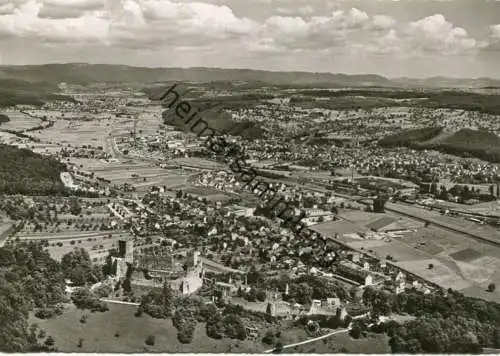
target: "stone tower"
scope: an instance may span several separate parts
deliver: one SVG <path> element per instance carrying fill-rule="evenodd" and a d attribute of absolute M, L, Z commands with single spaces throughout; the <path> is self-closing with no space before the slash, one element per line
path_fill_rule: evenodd
<path fill-rule="evenodd" d="M 347 313 L 346 307 L 345 306 L 341 308 L 339 319 L 342 320 L 344 320 L 348 314 Z"/>
<path fill-rule="evenodd" d="M 181 286 L 181 290 L 183 295 L 191 294 L 190 293 L 190 289 L 189 282 L 187 280 L 183 280 Z"/>
<path fill-rule="evenodd" d="M 268 315 L 275 316 L 276 314 L 276 306 L 275 302 L 269 302 L 267 307 L 266 312 Z"/>
<path fill-rule="evenodd" d="M 125 259 L 125 262 L 132 264 L 134 260 L 134 249 L 133 240 L 130 238 L 121 238 L 118 242 L 119 247 L 119 251 L 120 257 Z"/>

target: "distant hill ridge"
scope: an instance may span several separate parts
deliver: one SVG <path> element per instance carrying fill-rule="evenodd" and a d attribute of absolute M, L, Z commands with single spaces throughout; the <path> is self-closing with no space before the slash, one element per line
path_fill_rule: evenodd
<path fill-rule="evenodd" d="M 159 68 L 137 67 L 122 65 L 73 63 L 61 64 L 28 65 L 18 66 L 0 66 L 0 78 L 9 78 L 30 81 L 46 81 L 52 83 L 66 82 L 71 83 L 116 82 L 152 83 L 166 81 L 190 81 L 199 82 L 234 81 L 260 82 L 278 85 L 299 85 L 304 84 L 337 87 L 425 87 L 433 88 L 446 87 L 477 87 L 500 86 L 500 80 L 486 78 L 470 79 L 459 79 L 439 77 L 426 79 L 401 78 L 392 80 L 377 74 L 342 74 L 301 72 L 297 71 L 287 72 L 266 71 L 262 70 L 209 68 L 198 67 L 194 68 Z"/>
<path fill-rule="evenodd" d="M 444 152 L 461 156 L 471 156 L 494 162 L 500 162 L 500 137 L 491 132 L 480 130 L 476 130 L 465 128 L 454 131 L 445 130 L 440 127 L 429 127 L 402 131 L 398 133 L 384 137 L 379 141 L 379 145 L 387 147 L 398 146 L 403 146 L 418 149 L 435 149 Z"/>
<path fill-rule="evenodd" d="M 39 80 L 31 81 L 13 78 L 7 78 L 0 76 L 0 108 L 12 106 L 17 104 L 36 105 L 40 105 L 49 100 L 63 100 L 72 102 L 76 101 L 72 98 L 59 94 L 60 91 L 58 87 L 55 83 L 44 80 Z"/>

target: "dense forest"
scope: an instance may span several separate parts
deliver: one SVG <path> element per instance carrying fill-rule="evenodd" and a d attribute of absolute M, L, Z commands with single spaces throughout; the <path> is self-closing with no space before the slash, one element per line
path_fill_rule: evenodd
<path fill-rule="evenodd" d="M 490 95 L 475 93 L 470 93 L 459 91 L 441 91 L 443 90 L 429 91 L 402 90 L 376 89 L 371 90 L 364 89 L 360 90 L 340 90 L 336 91 L 328 90 L 302 90 L 297 93 L 307 98 L 303 99 L 297 98 L 295 100 L 311 101 L 311 97 L 328 98 L 333 99 L 327 104 L 342 108 L 342 103 L 356 102 L 360 99 L 365 101 L 365 105 L 359 100 L 359 104 L 361 108 L 372 108 L 388 106 L 401 106 L 400 102 L 393 100 L 408 99 L 418 99 L 418 106 L 433 109 L 439 108 L 474 111 L 490 114 L 500 114 L 500 101 L 498 95 Z M 351 108 L 344 108 L 347 110 L 353 109 Z M 377 99 L 379 103 L 377 106 Z"/>
<path fill-rule="evenodd" d="M 28 313 L 32 310 L 48 310 L 58 308 L 60 303 L 66 301 L 64 278 L 60 265 L 50 258 L 49 254 L 43 250 L 42 244 L 31 243 L 29 244 L 19 244 L 14 247 L 6 246 L 0 249 L 0 351 L 8 352 L 50 351 L 51 349 L 38 344 L 36 335 L 28 331 Z"/>
<path fill-rule="evenodd" d="M 14 79 L 0 79 L 0 107 L 8 107 L 22 104 L 23 105 L 32 105 L 39 106 L 50 100 L 57 100 L 75 102 L 73 98 L 58 93 L 60 91 L 57 85 L 46 82 L 31 82 Z"/>
<path fill-rule="evenodd" d="M 48 195 L 62 193 L 65 188 L 60 179 L 60 173 L 65 170 L 65 165 L 54 159 L 37 154 L 27 149 L 22 149 L 12 146 L 0 144 L 0 174 L 0 193 L 7 194 Z"/>
<path fill-rule="evenodd" d="M 428 140 L 436 136 L 442 132 L 442 128 L 438 127 L 429 127 L 425 128 L 421 128 L 403 131 L 387 136 L 383 138 L 379 141 L 379 145 L 386 147 L 401 146 L 409 147 L 413 148 L 417 146 L 418 143 Z"/>
<path fill-rule="evenodd" d="M 429 148 L 436 148 L 448 153 L 458 155 L 471 155 L 487 161 L 496 162 L 500 162 L 500 137 L 491 132 L 468 129 L 461 129 L 450 137 L 435 146 L 429 145 L 422 145 L 422 147 Z"/>
<path fill-rule="evenodd" d="M 417 149 L 433 149 L 442 151 L 450 154 L 462 156 L 471 156 L 492 162 L 500 162 L 500 137 L 490 132 L 485 131 L 468 129 L 464 128 L 457 131 L 442 140 L 431 143 L 425 142 L 435 137 L 442 132 L 442 128 L 436 127 L 429 127 L 402 131 L 395 134 L 384 137 L 377 143 L 381 146 L 385 147 L 402 146 Z"/>
<path fill-rule="evenodd" d="M 412 290 L 397 295 L 368 287 L 363 294 L 363 302 L 371 307 L 373 312 L 379 315 L 387 315 L 391 313 L 406 313 L 417 318 L 403 324 L 389 323 L 386 331 L 391 338 L 390 343 L 393 352 L 404 353 L 478 353 L 483 348 L 500 348 L 500 304 L 466 296 L 458 292 L 450 290 L 446 293 L 438 294 L 426 294 Z"/>
<path fill-rule="evenodd" d="M 107 296 L 113 290 L 104 283 L 91 292 L 88 286 L 104 279 L 111 273 L 111 257 L 107 258 L 107 263 L 103 266 L 93 265 L 86 250 L 76 248 L 63 256 L 61 263 L 53 260 L 44 248 L 49 244 L 46 240 L 36 242 L 19 242 L 14 245 L 6 245 L 0 249 L 0 352 L 55 351 L 53 337 L 45 335 L 45 330 L 40 330 L 40 334 L 36 335 L 36 324 L 28 325 L 28 316 L 31 311 L 37 318 L 46 319 L 61 315 L 64 310 L 64 304 L 70 301 L 66 294 L 65 287 L 65 277 L 83 288 L 77 289 L 71 296 L 71 302 L 80 309 L 89 309 L 93 312 L 99 311 L 104 312 L 108 310 L 106 303 L 100 301 L 98 297 Z M 45 337 L 45 342 L 40 344 Z"/>
<path fill-rule="evenodd" d="M 239 136 L 246 139 L 258 139 L 264 137 L 265 131 L 258 123 L 247 121 L 234 121 L 229 114 L 223 111 L 223 108 L 228 106 L 226 104 L 221 107 L 210 108 L 216 104 L 214 103 L 200 101 L 192 103 L 192 110 L 199 110 L 201 114 L 197 117 L 207 122 L 208 126 L 215 131 L 215 135 L 220 135 L 223 133 L 227 133 L 235 136 Z M 164 123 L 170 125 L 174 126 L 184 131 L 197 133 L 204 129 L 204 126 L 200 123 L 191 131 L 191 127 L 195 121 L 192 121 L 187 124 L 177 116 L 174 110 L 171 109 L 163 113 Z M 234 103 L 228 104 L 233 105 Z"/>

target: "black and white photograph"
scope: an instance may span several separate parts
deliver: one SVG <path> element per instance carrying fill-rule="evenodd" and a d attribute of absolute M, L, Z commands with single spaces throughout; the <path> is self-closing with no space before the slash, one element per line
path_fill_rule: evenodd
<path fill-rule="evenodd" d="M 0 0 L 0 353 L 167 354 L 500 354 L 500 0 Z"/>

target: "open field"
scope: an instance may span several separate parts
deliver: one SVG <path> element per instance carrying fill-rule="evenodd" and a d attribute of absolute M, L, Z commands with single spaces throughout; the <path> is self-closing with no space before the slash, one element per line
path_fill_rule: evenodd
<path fill-rule="evenodd" d="M 361 241 L 349 242 L 348 245 L 359 249 L 363 246 L 365 250 L 371 249 L 375 254 L 381 258 L 384 258 L 388 255 L 392 256 L 395 260 L 400 261 L 411 261 L 423 259 L 427 258 L 427 254 L 409 246 L 396 240 L 392 240 L 391 242 L 386 242 L 379 240 L 363 240 Z"/>
<path fill-rule="evenodd" d="M 75 248 L 85 248 L 89 253 L 91 259 L 98 258 L 93 262 L 101 262 L 107 255 L 109 249 L 118 248 L 118 240 L 123 237 L 128 236 L 127 233 L 118 233 L 113 231 L 105 232 L 75 232 L 71 233 L 53 234 L 46 234 L 42 233 L 38 234 L 34 234 L 27 236 L 18 236 L 22 240 L 48 240 L 49 244 L 47 250 L 53 259 L 60 261 L 63 255 L 71 251 Z M 57 246 L 58 242 L 63 246 Z M 112 238 L 108 238 L 110 234 Z"/>
<path fill-rule="evenodd" d="M 229 193 L 225 193 L 209 187 L 202 187 L 194 185 L 187 183 L 189 184 L 184 184 L 173 187 L 172 188 L 177 191 L 182 190 L 182 192 L 207 199 L 209 201 L 216 201 L 225 202 L 230 201 L 231 197 Z"/>
<path fill-rule="evenodd" d="M 41 154 L 51 154 L 51 155 L 55 154 L 59 152 L 61 148 L 60 146 L 56 144 L 36 143 L 31 143 L 31 145 L 33 152 Z"/>
<path fill-rule="evenodd" d="M 482 256 L 481 253 L 469 248 L 462 250 L 455 253 L 449 255 L 454 259 L 454 260 L 467 262 L 472 261 Z"/>
<path fill-rule="evenodd" d="M 184 185 L 187 181 L 189 177 L 187 174 L 173 174 L 167 171 L 163 170 L 163 172 L 157 175 L 151 176 L 148 177 L 146 183 L 140 179 L 136 180 L 133 184 L 137 191 L 149 190 L 151 186 L 165 186 L 168 188 L 174 189 L 179 186 Z"/>
<path fill-rule="evenodd" d="M 433 225 L 397 234 L 389 233 L 390 239 L 383 239 L 375 240 L 359 238 L 355 239 L 343 237 L 341 241 L 356 249 L 368 251 L 382 259 L 389 255 L 395 259 L 396 263 L 407 270 L 446 288 L 452 288 L 463 292 L 471 296 L 480 296 L 485 299 L 499 301 L 500 295 L 498 291 L 491 293 L 484 292 L 489 283 L 499 283 L 500 279 L 494 272 L 500 270 L 500 248 L 489 243 L 480 241 L 459 233 L 443 229 Z M 316 225 L 312 228 L 332 237 L 337 233 L 341 235 L 351 232 L 362 232 L 369 214 L 362 212 L 340 213 L 343 218 L 347 218 L 352 222 L 344 221 L 338 221 Z M 461 222 L 472 229 L 480 226 L 467 222 Z M 389 212 L 384 215 L 397 219 L 399 215 Z M 432 213 L 426 210 L 419 209 L 425 214 Z M 435 268 L 429 269 L 429 264 L 433 264 Z M 482 230 L 492 232 L 493 228 Z M 404 219 L 414 221 L 412 217 Z"/>
<path fill-rule="evenodd" d="M 80 145 L 105 146 L 104 141 L 111 127 L 114 127 L 106 120 L 100 121 L 96 120 L 92 121 L 81 121 L 57 120 L 52 127 L 38 132 L 32 132 L 33 136 L 38 138 L 43 141 L 47 141 L 64 144 L 69 144 L 73 146 Z"/>
<path fill-rule="evenodd" d="M 210 170 L 217 169 L 223 169 L 227 168 L 227 167 L 219 163 L 205 159 L 194 157 L 187 158 L 179 158 L 171 160 L 165 163 L 181 165 L 184 166 Z"/>
<path fill-rule="evenodd" d="M 108 239 L 104 239 L 101 237 L 96 237 L 91 239 L 93 240 L 88 242 L 88 238 L 84 239 L 77 239 L 73 245 L 70 241 L 64 241 L 62 247 L 56 245 L 48 247 L 47 249 L 53 259 L 60 261 L 64 255 L 70 252 L 75 248 L 83 248 L 88 251 L 89 255 L 91 259 L 98 258 L 92 262 L 102 262 L 102 259 L 106 257 L 109 249 L 118 248 L 117 238 Z M 77 242 L 81 240 L 81 243 Z"/>
<path fill-rule="evenodd" d="M 140 317 L 134 317 L 136 306 L 113 304 L 109 304 L 110 311 L 103 313 L 91 313 L 87 311 L 83 312 L 70 305 L 66 309 L 63 315 L 54 319 L 42 320 L 32 317 L 30 322 L 35 322 L 50 335 L 55 339 L 57 348 L 61 352 L 120 352 L 124 353 L 137 352 L 165 352 L 170 353 L 185 352 L 208 353 L 225 353 L 229 352 L 244 353 L 260 352 L 266 347 L 258 342 L 247 340 L 242 341 L 229 339 L 215 340 L 207 337 L 204 324 L 198 323 L 195 332 L 193 342 L 189 344 L 181 344 L 177 339 L 177 330 L 172 326 L 172 320 L 154 319 L 144 314 Z M 155 335 L 155 346 L 148 346 L 144 343 L 148 335 Z M 78 321 L 83 314 L 88 316 L 87 322 L 83 324 Z M 76 347 L 80 338 L 83 339 L 82 348 Z"/>
<path fill-rule="evenodd" d="M 420 208 L 406 204 L 393 203 L 387 202 L 386 208 L 396 212 L 400 212 L 404 214 L 409 214 L 416 217 L 440 224 L 444 226 L 449 226 L 452 228 L 458 228 L 469 233 L 483 236 L 485 238 L 500 242 L 500 230 L 496 229 L 493 227 L 485 225 L 480 225 L 476 223 L 462 219 L 449 216 L 442 215 L 438 212 Z"/>
<path fill-rule="evenodd" d="M 5 129 L 17 131 L 23 131 L 34 127 L 39 126 L 42 121 L 38 119 L 31 117 L 20 112 L 7 112 L 6 115 L 10 118 L 10 122 L 0 123 L 0 129 Z"/>
<path fill-rule="evenodd" d="M 416 245 L 418 241 L 425 242 L 431 242 L 444 250 L 440 255 L 452 255 L 463 250 L 470 249 L 477 252 L 474 256 L 478 253 L 482 255 L 489 255 L 495 257 L 500 258 L 500 247 L 493 246 L 489 243 L 477 241 L 462 234 L 456 233 L 431 225 L 429 227 L 421 229 L 413 233 L 404 236 L 401 240 L 407 243 Z M 458 254 L 458 260 L 468 260 L 467 262 L 474 260 L 466 257 L 473 257 L 469 251 L 469 256 Z"/>
<path fill-rule="evenodd" d="M 421 276 L 445 287 L 450 287 L 472 296 L 480 296 L 485 299 L 490 300 L 500 301 L 500 293 L 496 291 L 492 293 L 484 292 L 489 283 L 499 283 L 500 279 L 495 272 L 500 269 L 500 248 L 467 237 L 461 234 L 442 229 L 431 225 L 396 239 L 386 246 L 369 247 L 381 255 L 385 253 L 389 254 L 396 260 L 397 264 L 411 272 Z M 394 248 L 396 244 L 408 246 L 402 249 Z M 434 269 L 428 269 L 428 265 L 433 263 Z"/>
<path fill-rule="evenodd" d="M 187 187 L 183 189 L 183 192 L 199 196 L 206 196 L 210 195 L 221 194 L 221 192 L 215 189 L 209 188 L 209 187 L 189 186 L 185 186 Z"/>
<path fill-rule="evenodd" d="M 384 334 L 377 334 L 369 333 L 367 338 L 353 339 L 346 333 L 339 333 L 341 334 L 334 335 L 325 339 L 287 349 L 283 352 L 290 353 L 342 353 L 342 348 L 345 348 L 345 353 L 372 354 L 392 353 L 388 344 L 388 337 Z"/>
<path fill-rule="evenodd" d="M 50 243 L 52 240 L 56 241 L 60 240 L 61 241 L 66 240 L 87 238 L 92 236 L 92 238 L 97 237 L 107 236 L 110 234 L 113 236 L 125 236 L 129 234 L 125 231 L 102 231 L 88 232 L 74 231 L 67 233 L 55 233 L 53 234 L 37 233 L 24 236 L 18 236 L 22 239 L 33 240 L 49 240 Z"/>
<path fill-rule="evenodd" d="M 81 158 L 71 158 L 70 162 L 75 164 L 79 166 L 83 166 L 82 169 L 94 172 L 99 176 L 109 179 L 113 179 L 119 178 L 123 171 L 128 171 L 141 170 L 144 168 L 152 168 L 153 164 L 119 160 L 116 162 L 108 162 L 104 160 L 91 159 Z M 119 171 L 115 175 L 111 175 L 114 170 Z M 130 177 L 129 173 L 126 177 Z"/>
<path fill-rule="evenodd" d="M 495 201 L 493 202 L 489 202 L 476 204 L 471 206 L 466 206 L 465 209 L 463 207 L 462 209 L 469 211 L 473 213 L 484 214 L 488 215 L 499 216 L 500 214 L 500 203 L 499 201 Z"/>
<path fill-rule="evenodd" d="M 395 264 L 412 272 L 413 273 L 422 277 L 445 288 L 451 288 L 457 290 L 461 290 L 470 287 L 472 284 L 446 266 L 446 265 L 436 259 L 426 259 L 426 260 L 398 262 Z M 428 267 L 431 263 L 434 267 L 431 269 Z"/>
<path fill-rule="evenodd" d="M 387 189 L 391 188 L 395 190 L 400 189 L 409 188 L 413 188 L 417 186 L 410 182 L 405 181 L 396 179 L 368 176 L 368 177 L 355 178 L 354 181 L 358 184 L 360 184 L 362 188 L 367 188 L 371 186 L 375 186 L 379 188 Z"/>
<path fill-rule="evenodd" d="M 83 166 L 83 169 L 92 172 L 97 176 L 111 181 L 111 184 L 116 184 L 118 185 L 126 183 L 135 186 L 138 191 L 147 190 L 153 185 L 160 186 L 175 187 L 185 183 L 189 177 L 189 174 L 180 169 L 168 170 L 155 166 L 149 163 L 121 162 L 107 162 L 100 160 L 78 159 L 72 159 L 71 162 Z M 137 174 L 139 177 L 132 177 L 133 174 Z"/>
<path fill-rule="evenodd" d="M 53 238 L 53 234 L 62 234 L 71 237 L 71 234 L 75 233 L 86 232 L 87 234 L 103 232 L 100 230 L 101 224 L 108 225 L 114 221 L 119 223 L 121 221 L 117 218 L 110 218 L 108 214 L 107 218 L 94 219 L 96 220 L 90 222 L 90 219 L 79 219 L 79 217 L 75 217 L 68 219 L 72 222 L 70 226 L 66 223 L 55 224 L 46 226 L 42 225 L 41 230 L 40 229 L 35 232 L 35 224 L 30 224 L 26 223 L 22 230 L 17 233 L 17 236 L 23 237 L 30 236 L 34 239 L 40 239 L 36 236 L 48 236 L 48 239 Z"/>

